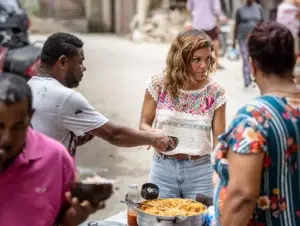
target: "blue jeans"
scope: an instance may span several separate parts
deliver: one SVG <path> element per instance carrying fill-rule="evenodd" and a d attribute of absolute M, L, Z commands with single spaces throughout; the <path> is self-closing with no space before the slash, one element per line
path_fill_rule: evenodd
<path fill-rule="evenodd" d="M 209 154 L 208 156 L 204 156 L 197 160 L 178 160 L 171 158 L 167 158 L 158 154 L 153 154 L 152 166 L 149 178 L 150 182 L 156 184 L 159 188 L 159 194 L 160 198 L 178 198 L 195 199 L 198 194 L 203 194 L 212 197 L 213 195 L 212 173 L 213 171 Z"/>

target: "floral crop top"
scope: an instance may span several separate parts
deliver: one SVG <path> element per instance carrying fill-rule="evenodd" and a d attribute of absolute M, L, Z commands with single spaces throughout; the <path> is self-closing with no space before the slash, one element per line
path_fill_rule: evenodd
<path fill-rule="evenodd" d="M 179 138 L 179 143 L 176 149 L 165 154 L 172 155 L 177 154 L 200 155 L 206 155 L 211 153 L 212 149 L 211 135 L 212 123 L 215 111 L 220 107 L 226 103 L 225 90 L 220 85 L 213 81 L 211 81 L 204 87 L 200 89 L 188 91 L 180 90 L 179 97 L 174 100 L 172 100 L 169 94 L 164 88 L 164 78 L 162 74 L 160 75 L 155 75 L 146 81 L 147 89 L 157 103 L 156 113 L 153 126 L 154 128 L 163 130 L 170 135 L 175 136 Z"/>

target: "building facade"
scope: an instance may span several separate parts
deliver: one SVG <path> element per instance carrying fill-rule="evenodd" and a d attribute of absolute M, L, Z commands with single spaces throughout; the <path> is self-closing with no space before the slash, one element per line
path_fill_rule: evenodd
<path fill-rule="evenodd" d="M 186 5 L 187 0 L 62 0 L 22 0 L 25 1 L 39 1 L 40 7 L 40 17 L 52 17 L 65 19 L 86 18 L 88 22 L 88 30 L 96 32 L 110 32 L 118 34 L 125 34 L 130 32 L 130 23 L 135 14 L 137 15 L 142 24 L 145 19 L 149 11 L 156 7 L 160 7 L 173 6 L 177 4 L 183 7 Z M 233 19 L 237 8 L 244 4 L 245 0 L 220 0 L 224 13 Z M 282 0 L 255 0 L 263 5 L 265 13 L 267 19 L 271 18 L 276 8 L 281 1 Z"/>

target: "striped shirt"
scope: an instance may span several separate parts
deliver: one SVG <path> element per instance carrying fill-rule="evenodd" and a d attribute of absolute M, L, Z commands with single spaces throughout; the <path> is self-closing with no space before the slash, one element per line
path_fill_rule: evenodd
<path fill-rule="evenodd" d="M 275 226 L 295 226 L 300 225 L 300 171 L 299 167 L 300 159 L 300 103 L 296 101 L 285 98 L 281 98 L 270 96 L 262 96 L 253 101 L 240 109 L 228 130 L 224 134 L 219 137 L 220 143 L 214 151 L 212 155 L 212 160 L 214 167 L 220 178 L 216 187 L 214 201 L 217 220 L 222 212 L 223 205 L 227 192 L 226 188 L 230 177 L 228 170 L 228 162 L 226 158 L 228 150 L 238 153 L 247 155 L 264 152 L 265 156 L 263 166 L 262 180 L 260 193 L 255 210 L 251 219 L 248 225 Z"/>

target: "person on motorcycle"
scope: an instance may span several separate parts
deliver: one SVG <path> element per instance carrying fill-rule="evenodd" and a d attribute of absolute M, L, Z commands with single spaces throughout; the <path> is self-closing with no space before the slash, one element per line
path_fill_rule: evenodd
<path fill-rule="evenodd" d="M 159 151 L 163 151 L 170 145 L 174 145 L 173 141 L 163 132 L 158 130 L 151 132 L 140 131 L 128 128 L 114 123 L 110 121 L 104 116 L 95 110 L 83 95 L 73 89 L 78 86 L 83 77 L 83 73 L 86 69 L 83 63 L 85 58 L 83 48 L 83 42 L 77 37 L 71 34 L 65 33 L 55 33 L 48 38 L 43 47 L 41 55 L 41 67 L 38 75 L 31 78 L 28 83 L 32 89 L 33 95 L 33 106 L 37 110 L 31 121 L 33 128 L 61 142 L 69 151 L 72 156 L 75 156 L 76 147 L 84 144 L 89 141 L 95 136 L 103 139 L 114 145 L 124 147 L 129 147 L 145 145 L 150 145 Z"/>
<path fill-rule="evenodd" d="M 240 52 L 242 56 L 243 62 L 243 69 L 244 85 L 246 88 L 250 86 L 252 82 L 250 69 L 248 52 L 247 48 L 247 44 L 246 44 L 248 36 L 252 30 L 257 24 L 259 22 L 264 20 L 263 10 L 260 4 L 257 3 L 253 0 L 247 0 L 245 4 L 237 10 L 236 15 L 236 22 L 234 32 L 234 37 L 233 48 L 237 47 L 236 46 L 236 40 L 238 41 L 239 45 Z"/>

